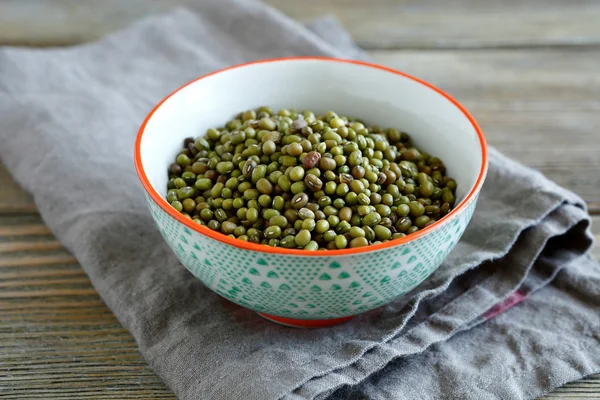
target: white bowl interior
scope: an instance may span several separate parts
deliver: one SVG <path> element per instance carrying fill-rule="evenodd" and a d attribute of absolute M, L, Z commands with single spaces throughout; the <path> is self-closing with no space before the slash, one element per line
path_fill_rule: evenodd
<path fill-rule="evenodd" d="M 274 109 L 287 108 L 306 109 L 320 114 L 330 110 L 362 119 L 367 124 L 375 124 L 385 128 L 392 127 L 408 132 L 416 146 L 443 160 L 449 173 L 457 182 L 457 201 L 462 201 L 476 184 L 482 161 L 482 150 L 476 130 L 464 113 L 448 99 L 432 89 L 409 78 L 385 70 L 358 64 L 312 59 L 299 59 L 253 64 L 224 71 L 194 82 L 173 95 L 160 106 L 147 123 L 141 142 L 140 152 L 142 165 L 149 180 L 156 191 L 162 195 L 166 195 L 167 167 L 181 148 L 183 138 L 203 135 L 208 128 L 221 126 L 241 111 L 268 105 Z"/>

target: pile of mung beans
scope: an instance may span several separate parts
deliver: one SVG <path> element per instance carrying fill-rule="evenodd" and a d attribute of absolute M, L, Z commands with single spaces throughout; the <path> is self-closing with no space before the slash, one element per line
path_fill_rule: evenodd
<path fill-rule="evenodd" d="M 194 222 L 237 239 L 265 245 L 294 249 L 316 250 L 356 248 L 404 237 L 433 223 L 451 210 L 455 202 L 456 181 L 445 175 L 445 166 L 440 159 L 414 147 L 406 133 L 393 128 L 383 129 L 377 126 L 366 126 L 358 119 L 339 115 L 331 110 L 321 116 L 309 111 L 298 112 L 292 109 L 281 109 L 276 113 L 264 106 L 257 109 L 242 112 L 222 127 L 208 129 L 205 136 L 185 138 L 182 149 L 169 167 L 167 200 L 173 208 Z"/>

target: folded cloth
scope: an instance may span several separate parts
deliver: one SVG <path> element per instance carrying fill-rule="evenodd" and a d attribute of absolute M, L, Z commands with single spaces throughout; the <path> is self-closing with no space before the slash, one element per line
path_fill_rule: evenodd
<path fill-rule="evenodd" d="M 40 49 L 4 48 L 0 50 L 0 157 L 15 178 L 33 196 L 45 222 L 65 246 L 76 256 L 107 305 L 135 338 L 144 357 L 181 399 L 436 399 L 529 398 L 538 396 L 564 383 L 600 370 L 600 266 L 585 253 L 591 245 L 590 222 L 583 200 L 535 172 L 491 149 L 489 174 L 473 218 L 463 238 L 442 266 L 414 291 L 391 304 L 333 328 L 295 331 L 263 320 L 255 314 L 224 300 L 206 288 L 180 265 L 151 220 L 133 165 L 132 152 L 136 130 L 153 105 L 181 84 L 217 68 L 263 58 L 299 55 L 365 58 L 346 32 L 329 18 L 302 25 L 259 3 L 238 0 L 198 1 L 192 9 L 177 9 L 165 15 L 151 17 L 95 43 L 65 48 Z"/>

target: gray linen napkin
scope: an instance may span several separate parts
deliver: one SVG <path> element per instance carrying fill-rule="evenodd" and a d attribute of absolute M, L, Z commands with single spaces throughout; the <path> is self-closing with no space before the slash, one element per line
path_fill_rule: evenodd
<path fill-rule="evenodd" d="M 275 325 L 213 294 L 179 265 L 152 222 L 131 161 L 135 132 L 149 109 L 173 89 L 198 76 L 218 68 L 255 59 L 293 55 L 364 57 L 334 20 L 323 19 L 304 26 L 259 3 L 238 0 L 208 1 L 198 2 L 191 11 L 179 9 L 165 15 L 149 18 L 98 42 L 69 48 L 43 49 L 4 48 L 0 50 L 0 156 L 17 181 L 32 194 L 47 225 L 80 262 L 103 299 L 136 340 L 144 357 L 181 399 L 483 399 L 516 399 L 536 397 L 559 385 L 600 370 L 600 266 L 585 253 L 592 243 L 584 201 L 538 174 L 491 149 L 489 175 L 470 226 L 455 250 L 433 276 L 404 298 L 338 327 L 315 330 L 295 330 Z M 488 320 L 520 302 L 510 311 Z"/>

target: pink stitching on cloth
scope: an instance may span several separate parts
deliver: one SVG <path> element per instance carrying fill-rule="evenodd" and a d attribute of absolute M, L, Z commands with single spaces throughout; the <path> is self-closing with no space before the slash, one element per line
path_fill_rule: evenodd
<path fill-rule="evenodd" d="M 492 318 L 525 300 L 527 296 L 523 291 L 517 290 L 515 292 L 502 302 L 495 305 L 484 313 L 483 312 L 482 316 L 486 321 Z"/>

